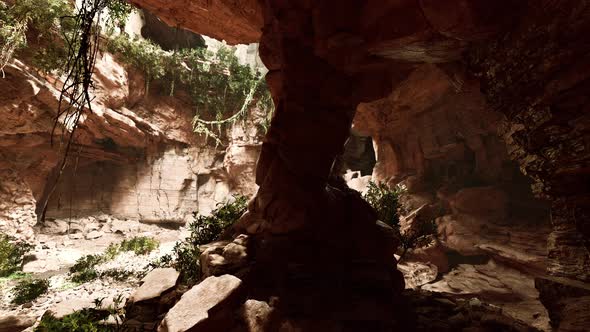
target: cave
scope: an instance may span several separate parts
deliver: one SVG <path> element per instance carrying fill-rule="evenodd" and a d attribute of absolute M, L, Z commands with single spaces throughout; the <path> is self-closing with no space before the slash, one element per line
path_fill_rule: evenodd
<path fill-rule="evenodd" d="M 233 44 L 247 59 L 233 62 L 222 78 L 232 77 L 232 68 L 242 68 L 256 85 L 241 94 L 253 100 L 262 76 L 274 108 L 267 114 L 262 104 L 240 106 L 243 117 L 229 128 L 195 126 L 219 122 L 219 112 L 195 114 L 193 91 L 171 72 L 154 79 L 136 66 L 120 64 L 125 55 L 105 50 L 97 60 L 93 76 L 95 110 L 84 118 L 76 143 L 78 153 L 61 172 L 56 166 L 61 151 L 50 143 L 59 93 L 59 76 L 36 71 L 34 57 L 25 51 L 4 67 L 0 87 L 0 112 L 8 120 L 0 128 L 0 232 L 36 245 L 23 270 L 55 274 L 45 259 L 57 235 L 69 254 L 74 242 L 109 250 L 111 238 L 130 240 L 129 234 L 156 235 L 169 249 L 189 231 L 191 240 L 210 228 L 192 223 L 220 214 L 237 215 L 235 223 L 218 230 L 219 235 L 194 248 L 198 256 L 187 263 L 196 275 L 187 286 L 176 265 L 157 267 L 126 289 L 124 326 L 133 331 L 587 331 L 590 327 L 590 41 L 590 3 L 573 1 L 400 0 L 396 1 L 211 0 L 193 1 L 130 0 L 144 22 L 136 34 L 174 57 L 182 49 L 201 55 Z M 0 317 L 0 331 L 16 331 L 43 326 L 42 316 L 19 320 L 26 307 L 8 307 L 6 318 Z M 395 202 L 395 225 L 388 224 L 372 199 L 386 191 Z M 198 102 L 213 96 L 211 89 L 202 90 Z M 178 60 L 180 69 L 189 67 L 189 60 Z M 172 86 L 162 83 L 172 77 Z"/>

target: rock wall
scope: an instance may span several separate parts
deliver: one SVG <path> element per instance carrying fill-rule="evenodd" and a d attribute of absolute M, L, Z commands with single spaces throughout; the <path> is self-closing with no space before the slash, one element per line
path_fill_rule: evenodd
<path fill-rule="evenodd" d="M 110 54 L 102 54 L 97 64 L 95 97 L 92 111 L 83 118 L 66 168 L 48 204 L 47 218 L 80 217 L 105 213 L 150 222 L 170 222 L 183 223 L 190 219 L 192 212 L 209 213 L 217 203 L 226 200 L 230 192 L 252 195 L 256 190 L 253 175 L 260 142 L 256 116 L 260 115 L 256 108 L 252 117 L 227 130 L 227 146 L 217 147 L 192 132 L 193 110 L 188 96 L 179 90 L 174 97 L 158 95 L 158 85 L 153 86 L 150 95 L 145 94 L 143 76 L 132 69 L 121 66 Z M 63 127 L 58 124 L 53 147 L 50 143 L 59 94 L 56 88 L 61 83 L 54 77 L 41 75 L 24 63 L 17 60 L 5 69 L 6 78 L 0 80 L 0 88 L 3 92 L 0 102 L 0 113 L 5 120 L 0 125 L 0 152 L 2 168 L 1 177 L 2 193 L 0 218 L 3 232 L 22 234 L 25 238 L 32 235 L 31 226 L 35 224 L 52 187 L 62 153 L 60 140 Z"/>
<path fill-rule="evenodd" d="M 256 187 L 253 183 L 253 173 L 259 149 L 259 145 L 253 145 L 250 149 L 232 145 L 226 151 L 212 147 L 183 147 L 166 146 L 164 151 L 136 163 L 126 164 L 119 164 L 111 162 L 95 162 L 65 174 L 50 202 L 47 216 L 53 218 L 79 217 L 90 216 L 103 213 L 122 219 L 128 218 L 153 223 L 171 223 L 184 224 L 192 219 L 192 213 L 208 214 L 220 202 L 226 201 L 232 194 L 238 193 L 251 196 L 255 193 Z"/>
<path fill-rule="evenodd" d="M 34 235 L 32 227 L 36 224 L 37 220 L 35 210 L 34 198 L 30 189 L 15 170 L 4 162 L 0 162 L 0 232 L 17 238 L 28 240 L 32 239 Z"/>
<path fill-rule="evenodd" d="M 534 199 L 530 187 L 531 183 L 509 158 L 505 144 L 496 131 L 502 117 L 489 109 L 477 83 L 459 71 L 451 71 L 448 67 L 434 64 L 424 64 L 416 67 L 385 99 L 359 105 L 353 124 L 353 130 L 373 138 L 377 161 L 372 176 L 374 181 L 394 184 L 403 183 L 408 188 L 409 196 L 405 198 L 404 205 L 407 215 L 402 222 L 409 223 L 436 220 L 439 238 L 447 251 L 455 251 L 465 256 L 488 255 L 500 261 L 534 274 L 544 274 L 546 267 L 546 246 L 549 229 L 549 203 Z M 534 231 L 529 230 L 534 224 Z"/>

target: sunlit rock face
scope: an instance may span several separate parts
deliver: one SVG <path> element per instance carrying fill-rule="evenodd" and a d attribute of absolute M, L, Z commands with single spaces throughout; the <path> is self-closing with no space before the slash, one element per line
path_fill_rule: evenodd
<path fill-rule="evenodd" d="M 67 167 L 49 201 L 47 213 L 48 218 L 80 217 L 109 213 L 121 218 L 128 218 L 150 222 L 171 222 L 183 224 L 192 218 L 192 212 L 209 213 L 218 202 L 226 200 L 230 192 L 252 195 L 256 189 L 254 182 L 254 168 L 260 145 L 258 127 L 255 123 L 258 110 L 252 110 L 253 116 L 228 131 L 227 136 L 228 146 L 217 146 L 193 133 L 191 122 L 194 114 L 189 98 L 180 91 L 173 97 L 153 93 L 160 87 L 153 86 L 150 94 L 145 94 L 145 82 L 143 76 L 134 70 L 123 67 L 109 54 L 105 53 L 99 59 L 96 66 L 93 108 L 81 121 Z M 58 125 L 54 137 L 54 146 L 50 144 L 53 121 L 58 105 L 58 82 L 51 76 L 41 78 L 19 61 L 5 69 L 6 75 L 0 82 L 3 91 L 0 112 L 5 119 L 0 126 L 2 166 L 2 191 L 7 197 L 3 202 L 1 221 L 9 228 L 30 237 L 30 230 L 20 229 L 33 226 L 55 181 L 55 173 L 65 145 L 61 135 L 62 126 Z M 18 227 L 11 227 L 16 219 L 23 220 Z M 24 213 L 32 206 L 32 212 Z"/>

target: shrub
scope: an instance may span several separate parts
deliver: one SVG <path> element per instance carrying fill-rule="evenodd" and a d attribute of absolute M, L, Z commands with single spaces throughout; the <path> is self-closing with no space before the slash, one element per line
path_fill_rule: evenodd
<path fill-rule="evenodd" d="M 144 236 L 142 237 L 135 237 L 125 240 L 118 244 L 112 243 L 109 245 L 103 254 L 86 255 L 77 260 L 75 264 L 69 270 L 72 282 L 81 283 L 91 281 L 98 278 L 109 277 L 120 281 L 126 279 L 135 273 L 120 269 L 112 269 L 101 272 L 96 270 L 96 266 L 114 259 L 120 252 L 131 251 L 138 255 L 145 255 L 158 248 L 159 242 L 153 238 Z"/>
<path fill-rule="evenodd" d="M 59 332 L 63 331 L 76 332 L 113 332 L 112 328 L 104 325 L 100 322 L 109 314 L 91 308 L 87 308 L 65 316 L 59 320 L 53 316 L 49 315 L 44 315 L 39 324 L 35 329 L 35 332 Z"/>
<path fill-rule="evenodd" d="M 59 319 L 51 315 L 44 315 L 36 328 L 34 332 L 60 332 L 64 331 L 73 332 L 109 332 L 130 331 L 123 324 L 125 313 L 125 309 L 122 305 L 124 301 L 123 295 L 119 294 L 113 298 L 113 304 L 105 308 L 103 306 L 103 302 L 104 298 L 95 299 L 94 304 L 95 308 L 87 308 L 74 312 Z M 110 317 L 112 320 L 107 321 Z"/>
<path fill-rule="evenodd" d="M 135 275 L 136 274 L 132 271 L 127 270 L 118 268 L 111 268 L 113 269 L 108 269 L 100 273 L 99 272 L 99 277 L 102 278 L 111 278 L 117 281 L 124 281 L 128 279 L 130 277 Z"/>
<path fill-rule="evenodd" d="M 198 246 L 217 240 L 221 233 L 236 222 L 247 209 L 247 198 L 240 195 L 235 195 L 233 201 L 218 204 L 217 208 L 213 210 L 210 216 L 205 216 L 194 214 L 195 220 L 189 224 L 190 235 L 185 239 L 176 243 L 172 255 L 165 255 L 146 266 L 145 272 L 158 267 L 172 267 L 181 273 L 181 280 L 186 283 L 195 282 L 200 276 L 199 259 L 201 252 Z"/>
<path fill-rule="evenodd" d="M 201 245 L 209 243 L 216 240 L 221 233 L 227 228 L 235 223 L 247 209 L 247 198 L 243 196 L 234 196 L 234 201 L 222 204 L 218 204 L 217 208 L 208 216 L 198 215 L 194 212 L 195 221 L 189 224 L 190 235 L 188 239 L 190 243 L 197 245 Z"/>
<path fill-rule="evenodd" d="M 401 208 L 400 201 L 401 196 L 405 194 L 405 188 L 398 186 L 392 189 L 383 183 L 377 184 L 370 181 L 367 193 L 362 197 L 376 210 L 379 220 L 384 222 L 393 227 L 398 235 L 402 251 L 400 255 L 400 262 L 403 258 L 408 250 L 428 244 L 431 239 L 430 235 L 436 234 L 436 226 L 433 221 L 427 222 L 421 222 L 411 229 L 403 233 L 400 232 L 400 221 L 399 217 Z"/>
<path fill-rule="evenodd" d="M 5 277 L 22 270 L 25 255 L 32 249 L 31 245 L 27 243 L 18 241 L 16 239 L 5 234 L 0 233 L 0 277 Z"/>
<path fill-rule="evenodd" d="M 89 268 L 72 274 L 71 276 L 71 280 L 76 283 L 83 283 L 91 281 L 98 278 L 99 274 L 95 268 Z"/>
<path fill-rule="evenodd" d="M 17 304 L 21 304 L 26 303 L 32 301 L 48 291 L 49 287 L 49 281 L 46 279 L 38 279 L 26 278 L 18 282 L 18 284 L 14 287 L 12 291 L 15 296 L 11 303 Z"/>
<path fill-rule="evenodd" d="M 151 252 L 159 247 L 159 242 L 153 238 L 149 237 L 142 236 L 140 237 L 134 237 L 128 240 L 122 241 L 119 247 L 119 252 L 126 251 L 133 251 L 137 255 L 145 255 Z"/>
<path fill-rule="evenodd" d="M 377 213 L 379 220 L 393 227 L 399 227 L 399 218 L 400 198 L 405 192 L 404 187 L 396 186 L 395 188 L 391 189 L 384 183 L 377 184 L 371 181 L 368 186 L 368 191 L 364 194 L 363 198 L 374 208 Z"/>

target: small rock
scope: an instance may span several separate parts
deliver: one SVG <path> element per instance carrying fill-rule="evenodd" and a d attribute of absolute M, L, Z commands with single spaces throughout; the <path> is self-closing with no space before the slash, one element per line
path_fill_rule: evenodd
<path fill-rule="evenodd" d="M 482 305 L 481 301 L 477 298 L 473 298 L 469 300 L 469 304 L 470 306 L 474 306 L 475 307 L 480 306 Z"/>
<path fill-rule="evenodd" d="M 83 238 L 83 234 L 80 232 L 75 232 L 77 233 L 73 233 L 69 234 L 69 238 L 72 239 L 81 239 Z"/>
<path fill-rule="evenodd" d="M 88 240 L 95 239 L 102 237 L 105 234 L 101 231 L 94 230 L 86 234 L 85 238 Z"/>

